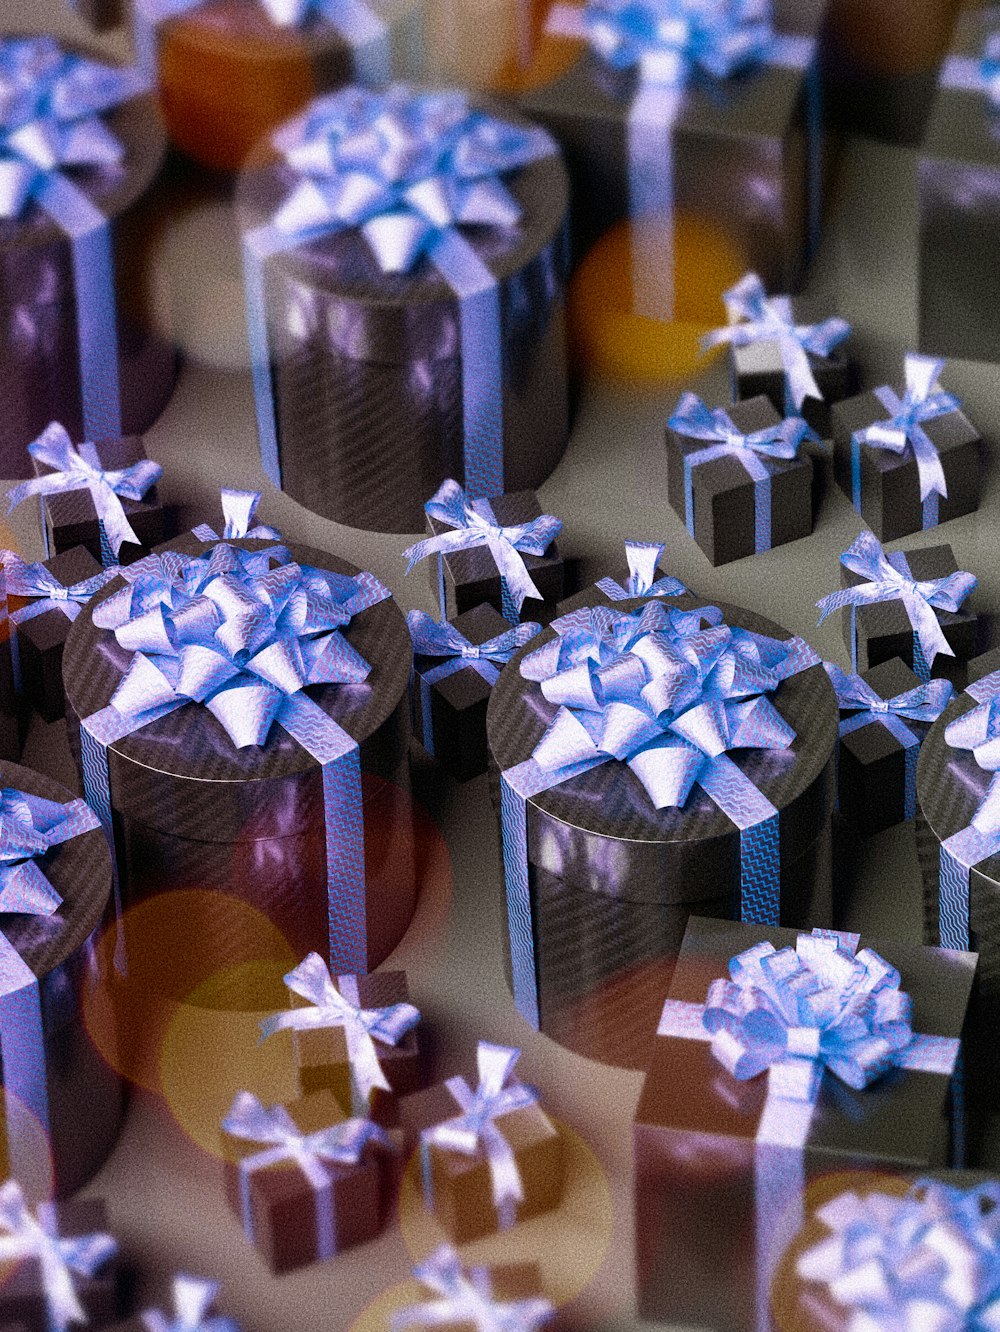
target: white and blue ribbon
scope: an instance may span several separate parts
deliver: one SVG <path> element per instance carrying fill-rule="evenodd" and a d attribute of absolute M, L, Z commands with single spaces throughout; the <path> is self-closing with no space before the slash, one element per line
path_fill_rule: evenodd
<path fill-rule="evenodd" d="M 217 542 L 221 540 L 252 539 L 280 542 L 284 539 L 278 529 L 262 524 L 252 525 L 262 496 L 261 492 L 221 488 L 220 501 L 224 523 L 221 536 L 209 524 L 201 524 L 192 529 L 193 535 L 206 544 Z"/>
<path fill-rule="evenodd" d="M 220 1288 L 219 1282 L 199 1278 L 181 1273 L 174 1278 L 172 1291 L 174 1310 L 172 1316 L 156 1308 L 145 1309 L 139 1317 L 147 1332 L 240 1332 L 239 1325 L 231 1318 L 211 1313 Z"/>
<path fill-rule="evenodd" d="M 383 274 L 406 274 L 423 258 L 435 267 L 458 297 L 462 377 L 465 486 L 473 496 L 496 495 L 504 491 L 500 294 L 496 279 L 462 232 L 467 226 L 514 232 L 521 219 L 521 209 L 502 177 L 557 152 L 556 143 L 542 129 L 516 126 L 476 110 L 461 92 L 419 93 L 398 84 L 379 94 L 353 86 L 318 100 L 274 135 L 274 145 L 297 181 L 272 219 L 244 236 L 247 313 L 262 462 L 274 484 L 281 486 L 281 465 L 264 284 L 267 257 L 348 228 L 360 230 Z"/>
<path fill-rule="evenodd" d="M 990 111 L 994 113 L 1000 110 L 1000 32 L 992 32 L 985 41 L 982 53 L 979 57 L 955 55 L 948 56 L 941 67 L 940 81 L 942 87 L 984 96 L 988 102 Z M 1000 15 L 995 8 L 985 12 L 995 21 Z"/>
<path fill-rule="evenodd" d="M 390 1332 L 404 1332 L 410 1328 L 427 1329 L 444 1325 L 467 1327 L 473 1332 L 535 1332 L 551 1319 L 555 1311 L 552 1303 L 540 1297 L 529 1297 L 511 1301 L 500 1301 L 495 1295 L 489 1269 L 477 1266 L 465 1269 L 456 1250 L 447 1244 L 439 1247 L 425 1261 L 414 1268 L 414 1276 L 435 1295 L 432 1300 L 395 1311 L 390 1319 Z"/>
<path fill-rule="evenodd" d="M 663 575 L 657 578 L 658 565 L 666 548 L 663 543 L 649 543 L 634 541 L 625 541 L 628 576 L 622 585 L 610 577 L 601 578 L 595 585 L 612 601 L 677 596 L 687 595 L 689 590 L 679 579 L 669 575 Z"/>

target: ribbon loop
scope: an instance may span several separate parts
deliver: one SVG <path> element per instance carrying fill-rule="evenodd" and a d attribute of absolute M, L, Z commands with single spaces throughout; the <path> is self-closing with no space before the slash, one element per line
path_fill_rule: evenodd
<path fill-rule="evenodd" d="M 282 538 L 280 532 L 269 526 L 260 524 L 251 527 L 258 506 L 262 497 L 261 492 L 221 488 L 220 495 L 224 524 L 221 538 L 207 523 L 193 529 L 193 534 L 205 543 L 247 538 L 280 542 Z"/>

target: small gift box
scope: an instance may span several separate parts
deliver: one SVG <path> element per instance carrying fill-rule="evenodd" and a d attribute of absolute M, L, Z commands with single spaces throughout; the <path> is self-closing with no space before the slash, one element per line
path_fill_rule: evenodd
<path fill-rule="evenodd" d="M 351 88 L 313 103 L 247 162 L 238 186 L 237 207 L 243 239 L 249 333 L 263 467 L 273 482 L 316 513 L 355 528 L 413 533 L 422 525 L 422 499 L 450 476 L 460 476 L 471 495 L 486 496 L 539 487 L 561 458 L 569 436 L 564 317 L 568 188 L 555 142 L 537 127 L 496 119 L 457 92 L 417 92 L 398 84 L 385 94 Z M 361 188 L 366 200 L 356 208 L 340 202 Z"/>
<path fill-rule="evenodd" d="M 108 812 L 123 895 L 129 904 L 163 892 L 192 890 L 191 947 L 204 949 L 215 971 L 256 958 L 244 931 L 231 929 L 225 902 L 235 896 L 267 917 L 300 956 L 318 950 L 338 972 L 367 973 L 393 951 L 412 917 L 416 896 L 407 764 L 410 645 L 404 618 L 379 580 L 328 554 L 249 537 L 207 543 L 192 532 L 122 572 L 93 598 L 72 626 L 64 655 L 68 726 L 84 782 L 96 807 Z"/>
<path fill-rule="evenodd" d="M 799 452 L 803 440 L 817 438 L 801 416 L 783 419 L 765 396 L 711 411 L 695 394 L 683 393 L 666 428 L 668 498 L 671 505 L 685 523 L 687 530 L 715 567 L 809 535 L 813 526 L 813 463 Z"/>
<path fill-rule="evenodd" d="M 11 552 L 5 562 L 15 688 L 47 723 L 55 721 L 65 715 L 65 696 L 62 675 L 63 651 L 70 627 L 90 597 L 116 574 L 116 569 L 103 569 L 84 546 L 75 546 L 45 561 L 27 565 Z"/>
<path fill-rule="evenodd" d="M 9 1179 L 0 1189 L 0 1252 L 6 1270 L 0 1289 L 0 1324 L 17 1332 L 60 1332 L 80 1322 L 100 1329 L 114 1322 L 119 1310 L 120 1269 L 117 1243 L 107 1231 L 106 1205 L 98 1199 L 81 1199 L 61 1203 L 41 1202 L 34 1209 L 29 1206 L 18 1183 Z"/>
<path fill-rule="evenodd" d="M 993 240 L 1000 225 L 1000 96 L 997 78 L 1000 24 L 995 7 L 981 7 L 960 15 L 949 55 L 944 62 L 918 160 L 919 252 L 919 347 L 924 351 L 941 356 L 995 362 L 1000 335 L 1000 313 L 993 295 Z"/>
<path fill-rule="evenodd" d="M 723 296 L 729 323 L 705 337 L 706 347 L 729 343 L 733 396 L 736 401 L 766 396 L 777 411 L 788 416 L 801 415 L 823 438 L 829 434 L 830 405 L 852 393 L 854 374 L 852 363 L 837 348 L 851 333 L 850 325 L 837 316 L 815 323 L 797 322 L 795 305 L 788 296 L 768 297 L 759 275 L 750 272 Z"/>
<path fill-rule="evenodd" d="M 459 1254 L 449 1245 L 442 1245 L 414 1269 L 414 1276 L 422 1283 L 431 1299 L 393 1312 L 390 1322 L 390 1332 L 478 1332 L 490 1328 L 503 1329 L 507 1332 L 533 1332 L 551 1319 L 554 1312 L 553 1305 L 541 1295 L 541 1278 L 537 1263 L 509 1263 L 488 1267 L 476 1266 L 464 1269 Z"/>
<path fill-rule="evenodd" d="M 138 70 L 113 67 L 46 37 L 0 37 L 0 72 L 6 92 L 0 119 L 0 154 L 6 187 L 0 206 L 0 265 L 5 275 L 0 292 L 0 361 L 4 368 L 3 411 L 0 415 L 0 475 L 13 479 L 32 475 L 24 449 L 54 419 L 62 422 L 75 440 L 102 440 L 145 431 L 161 413 L 174 386 L 176 367 L 174 350 L 154 329 L 146 293 L 136 277 L 144 268 L 142 253 L 166 146 L 154 101 Z"/>
<path fill-rule="evenodd" d="M 634 1121 L 636 1263 L 640 1318 L 711 1327 L 723 1332 L 769 1331 L 769 1292 L 778 1258 L 801 1227 L 807 1187 L 830 1171 L 872 1168 L 918 1170 L 949 1163 L 960 1138 L 959 1065 L 964 1024 L 977 963 L 974 954 L 870 941 L 857 935 L 814 929 L 811 934 L 691 918 L 662 1015 L 653 1056 Z"/>
<path fill-rule="evenodd" d="M 456 617 L 453 622 L 438 623 L 421 611 L 410 611 L 407 618 L 415 652 L 411 694 L 413 732 L 427 750 L 457 781 L 467 781 L 487 771 L 486 714 L 490 694 L 502 668 L 515 652 L 540 631 L 540 625 L 530 622 L 513 627 L 491 606 L 484 603 Z"/>
<path fill-rule="evenodd" d="M 158 1308 L 148 1308 L 119 1327 L 118 1332 L 241 1332 L 240 1326 L 235 1320 L 214 1311 L 221 1283 L 179 1273 L 172 1282 L 173 1315 Z"/>
<path fill-rule="evenodd" d="M 421 1053 L 416 1029 L 421 1013 L 410 1002 L 405 971 L 378 972 L 367 976 L 341 975 L 334 981 L 324 960 L 314 952 L 285 977 L 293 1008 L 264 1020 L 261 1031 L 265 1037 L 281 1030 L 292 1030 L 300 1088 L 304 1096 L 323 1089 L 331 1091 L 344 1109 L 371 1118 L 383 1126 L 395 1117 L 395 1096 L 415 1091 L 421 1083 Z"/>
<path fill-rule="evenodd" d="M 228 1201 L 241 1220 L 247 1237 L 276 1276 L 319 1261 L 376 1237 L 382 1227 L 388 1204 L 386 1156 L 398 1151 L 398 1144 L 381 1128 L 365 1118 L 346 1119 L 331 1092 L 322 1090 L 284 1106 L 264 1107 L 255 1095 L 239 1092 L 223 1124 L 223 1148 L 226 1153 L 225 1182 Z"/>
<path fill-rule="evenodd" d="M 933 676 L 950 678 L 956 684 L 964 673 L 964 662 L 975 654 L 979 630 L 977 613 L 962 609 L 962 604 L 979 583 L 972 574 L 958 570 L 951 546 L 944 545 L 887 553 L 873 534 L 864 531 L 841 557 L 841 589 L 816 603 L 821 611 L 820 623 L 836 609 L 841 609 L 845 642 L 851 657 L 852 670 L 860 673 L 898 656 L 925 682 Z"/>
<path fill-rule="evenodd" d="M 539 1104 L 538 1093 L 512 1076 L 520 1051 L 479 1041 L 477 1056 L 479 1083 L 474 1090 L 461 1075 L 399 1100 L 400 1124 L 410 1136 L 419 1139 L 425 1204 L 454 1244 L 464 1244 L 558 1207 L 563 1191 L 565 1170 L 563 1137 Z"/>
<path fill-rule="evenodd" d="M 941 389 L 937 380 L 945 362 L 922 356 L 905 356 L 905 387 L 901 394 L 889 385 L 833 405 L 832 414 L 835 477 L 863 519 L 883 544 L 975 511 L 978 507 L 984 446 L 977 430 L 962 411 L 959 399 Z"/>
<path fill-rule="evenodd" d="M 916 776 L 921 743 L 931 724 L 940 716 L 952 697 L 952 683 L 939 679 L 924 683 L 898 658 L 883 663 L 860 675 L 848 676 L 834 664 L 825 666 L 835 688 L 841 712 L 849 714 L 840 721 L 838 804 L 841 815 L 867 837 L 916 815 Z"/>
<path fill-rule="evenodd" d="M 448 479 L 425 506 L 425 522 L 429 537 L 403 551 L 410 571 L 418 561 L 435 555 L 438 559 L 430 564 L 431 584 L 437 593 L 442 618 L 450 620 L 486 601 L 510 623 L 518 624 L 525 599 L 556 603 L 563 592 L 564 565 L 555 540 L 563 526 L 560 519 L 542 512 L 533 491 L 479 498 L 468 497 L 457 483 Z"/>
<path fill-rule="evenodd" d="M 645 1068 L 662 999 L 690 912 L 801 926 L 831 919 L 830 816 L 834 800 L 837 715 L 834 690 L 813 651 L 761 616 L 687 597 L 593 605 L 558 619 L 504 669 L 491 698 L 487 719 L 492 796 L 501 831 L 508 976 L 518 1010 L 534 1027 L 592 1059 Z"/>
<path fill-rule="evenodd" d="M 615 576 L 603 576 L 593 586 L 559 602 L 556 613 L 560 617 L 572 611 L 592 604 L 599 595 L 611 603 L 620 601 L 689 595 L 689 589 L 677 578 L 661 572 L 661 562 L 666 546 L 662 543 L 626 541 L 625 548 L 627 569 L 617 571 Z"/>

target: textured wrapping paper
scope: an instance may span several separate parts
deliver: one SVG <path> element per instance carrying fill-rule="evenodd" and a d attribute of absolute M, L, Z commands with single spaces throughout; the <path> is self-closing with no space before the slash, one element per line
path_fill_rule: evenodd
<path fill-rule="evenodd" d="M 276 723 L 263 747 L 236 748 L 206 707 L 188 704 L 112 743 L 107 750 L 118 869 L 124 903 L 174 888 L 203 890 L 200 919 L 192 921 L 192 946 L 208 950 L 215 970 L 244 961 L 243 941 L 231 932 L 225 897 L 235 895 L 261 910 L 282 930 L 296 955 L 317 950 L 341 971 L 372 969 L 394 948 L 412 917 L 415 895 L 406 752 L 409 732 L 406 693 L 410 664 L 409 638 L 402 615 L 389 599 L 356 614 L 342 635 L 373 667 L 364 684 L 310 686 L 306 692 L 345 734 L 356 756 L 357 779 L 348 781 L 324 820 L 324 782 L 320 763 Z M 107 705 L 133 655 L 118 646 L 112 633 L 94 626 L 93 609 L 122 585 L 118 579 L 101 592 L 74 624 L 64 654 L 68 722 L 79 757 L 80 722 Z M 293 546 L 292 556 L 306 564 L 353 576 L 354 567 L 326 553 Z M 329 833 L 340 870 L 363 891 L 328 892 Z M 171 543 L 170 549 L 200 554 L 206 548 L 193 535 Z M 249 551 L 269 544 L 246 539 L 231 543 Z"/>
<path fill-rule="evenodd" d="M 654 1321 L 712 1327 L 725 1332 L 768 1331 L 770 1274 L 782 1249 L 798 1230 L 796 1219 L 811 1181 L 831 1171 L 870 1168 L 916 1171 L 948 1164 L 952 1159 L 952 1080 L 947 1073 L 897 1067 L 862 1091 L 854 1091 L 829 1072 L 824 1073 L 801 1148 L 790 1125 L 783 1144 L 775 1142 L 776 1117 L 769 1111 L 767 1076 L 739 1082 L 715 1059 L 708 1040 L 659 1036 L 634 1122 L 636 1257 L 640 1317 Z M 913 998 L 912 1031 L 923 1036 L 956 1042 L 961 1039 L 977 960 L 973 955 L 870 940 L 861 936 L 861 948 L 871 947 L 902 974 L 902 987 Z M 699 919 L 691 922 L 670 990 L 670 1001 L 701 1006 L 711 980 L 728 975 L 729 959 L 765 939 L 778 948 L 795 945 L 796 932 Z"/>
<path fill-rule="evenodd" d="M 505 850 L 505 931 L 515 998 L 537 1004 L 536 1025 L 583 1052 L 616 1063 L 641 1067 L 688 914 L 740 915 L 741 832 L 697 785 L 682 808 L 655 810 L 641 784 L 624 763 L 610 761 L 527 798 L 520 816 L 526 850 L 526 876 L 517 870 L 513 850 L 519 815 L 500 776 L 528 758 L 557 711 L 519 671 L 521 658 L 556 635 L 547 629 L 505 667 L 491 697 L 487 719 L 491 789 Z M 790 751 L 735 750 L 733 759 L 778 812 L 777 865 L 781 923 L 797 926 L 830 921 L 829 819 L 834 797 L 837 714 L 833 691 L 820 665 L 785 680 L 769 698 L 797 734 Z M 790 637 L 773 623 L 722 603 L 725 622 L 781 639 Z M 668 599 L 683 611 L 707 604 L 692 596 Z M 619 608 L 634 611 L 643 603 L 627 600 Z"/>
<path fill-rule="evenodd" d="M 264 304 L 282 488 L 316 513 L 364 530 L 416 532 L 424 526 L 423 502 L 448 477 L 465 477 L 460 301 L 430 261 L 421 258 L 408 275 L 383 274 L 364 236 L 353 228 L 304 243 L 264 259 Z M 522 210 L 521 221 L 513 228 L 473 227 L 460 231 L 496 280 L 500 314 L 503 490 L 535 488 L 551 473 L 564 452 L 568 436 L 564 310 L 568 186 L 560 158 L 550 155 L 503 178 Z M 236 202 L 243 233 L 266 222 L 287 196 L 296 178 L 285 165 L 254 155 L 240 178 Z"/>
<path fill-rule="evenodd" d="M 0 220 L 0 358 L 4 366 L 4 410 L 0 418 L 0 471 L 10 479 L 32 475 L 25 446 L 56 419 L 78 440 L 111 431 L 88 430 L 81 385 L 81 350 L 71 237 L 34 201 L 15 220 Z M 165 155 L 165 138 L 152 97 L 135 98 L 104 114 L 104 123 L 125 147 L 122 163 L 107 167 L 65 168 L 62 174 L 87 198 L 88 206 L 107 219 L 111 252 L 106 281 L 115 285 L 111 298 L 117 327 L 117 374 L 120 397 L 120 433 L 138 433 L 149 427 L 161 413 L 172 391 L 176 370 L 174 350 L 155 329 L 143 274 L 144 233 L 157 204 L 155 186 Z M 100 272 L 99 260 L 89 258 L 84 265 L 93 277 Z M 84 348 L 99 345 L 96 333 L 84 340 Z"/>
<path fill-rule="evenodd" d="M 111 863 L 103 833 L 98 826 L 54 847 L 35 861 L 63 902 L 50 917 L 0 912 L 0 931 L 24 963 L 8 992 L 0 1000 L 0 1074 L 7 1099 L 4 1138 L 5 1171 L 28 1177 L 40 1125 L 48 1130 L 58 1195 L 71 1194 L 97 1171 L 115 1144 L 124 1109 L 124 1092 L 120 1079 L 89 1041 L 80 1007 L 84 989 L 102 984 L 92 936 L 105 923 L 111 897 Z M 74 798 L 71 793 L 47 778 L 15 764 L 0 763 L 0 785 L 67 806 Z"/>

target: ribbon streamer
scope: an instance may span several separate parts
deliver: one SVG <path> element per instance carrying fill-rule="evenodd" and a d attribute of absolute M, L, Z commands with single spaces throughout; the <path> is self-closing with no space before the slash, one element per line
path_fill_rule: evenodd
<path fill-rule="evenodd" d="M 943 360 L 915 354 L 905 356 L 905 392 L 902 400 L 891 386 L 883 386 L 873 392 L 889 414 L 887 418 L 853 433 L 851 447 L 852 502 L 857 512 L 861 514 L 861 445 L 886 450 L 901 456 L 909 450 L 915 460 L 918 473 L 923 530 L 937 526 L 939 521 L 939 498 L 947 498 L 947 487 L 938 450 L 923 428 L 925 423 L 962 409 L 958 397 L 939 389 L 938 378 L 945 364 Z"/>
<path fill-rule="evenodd" d="M 225 540 L 248 539 L 282 541 L 281 533 L 274 528 L 261 524 L 251 527 L 262 496 L 261 492 L 221 488 L 220 496 L 224 525 L 221 537 L 206 523 L 193 528 L 193 535 L 206 544 Z"/>
<path fill-rule="evenodd" d="M 768 460 L 793 460 L 798 457 L 800 446 L 807 439 L 817 441 L 818 437 L 801 417 L 789 417 L 778 424 L 749 434 L 740 431 L 726 411 L 720 408 L 710 410 L 697 395 L 685 391 L 668 423 L 670 428 L 683 436 L 708 442 L 708 447 L 684 455 L 685 521 L 690 537 L 695 538 L 693 471 L 697 466 L 725 457 L 736 458 L 754 483 L 754 518 L 755 554 L 771 549 L 772 495 L 772 473 L 767 464 Z"/>
<path fill-rule="evenodd" d="M 361 1008 L 356 976 L 340 975 L 335 985 L 327 964 L 319 954 L 312 953 L 283 978 L 288 989 L 306 1000 L 310 1007 L 293 1009 L 266 1018 L 261 1022 L 262 1040 L 280 1030 L 305 1031 L 341 1027 L 344 1031 L 353 1089 L 357 1090 L 364 1105 L 375 1088 L 392 1091 L 380 1064 L 378 1045 L 395 1046 L 420 1020 L 420 1012 L 408 1002 L 372 1008 Z"/>
<path fill-rule="evenodd" d="M 403 1332 L 408 1328 L 427 1328 L 442 1325 L 468 1326 L 476 1332 L 534 1332 L 552 1317 L 555 1309 L 550 1302 L 539 1297 L 500 1302 L 495 1296 L 489 1270 L 483 1267 L 464 1269 L 456 1249 L 447 1244 L 441 1246 L 421 1264 L 414 1268 L 414 1276 L 435 1293 L 436 1299 L 393 1312 L 390 1324 L 391 1332 Z"/>
<path fill-rule="evenodd" d="M 664 544 L 625 541 L 625 549 L 629 576 L 623 585 L 608 577 L 600 579 L 596 585 L 611 601 L 644 598 L 688 595 L 689 590 L 681 581 L 674 577 L 666 575 L 656 578 L 657 566 L 666 548 Z"/>
<path fill-rule="evenodd" d="M 244 237 L 248 324 L 263 467 L 277 487 L 282 481 L 264 285 L 265 262 L 270 256 L 345 229 L 360 230 L 382 274 L 407 274 L 424 258 L 436 268 L 458 298 L 463 400 L 465 485 L 473 495 L 497 495 L 504 491 L 500 301 L 496 279 L 462 232 L 467 226 L 514 233 L 521 219 L 521 207 L 502 181 L 506 175 L 557 152 L 556 144 L 542 129 L 517 127 L 472 108 L 463 93 L 417 93 L 397 84 L 382 94 L 351 87 L 313 102 L 307 111 L 274 134 L 274 145 L 298 180 L 270 222 Z"/>
<path fill-rule="evenodd" d="M 913 669 L 923 682 L 929 681 L 931 667 L 938 654 L 954 656 L 934 609 L 957 612 L 963 602 L 979 584 L 972 574 L 959 571 L 942 578 L 915 581 L 904 552 L 886 553 L 874 534 L 865 530 L 841 556 L 841 563 L 866 581 L 831 593 L 816 604 L 820 610 L 820 625 L 834 610 L 851 607 L 852 670 L 857 671 L 858 658 L 856 612 L 858 607 L 889 601 L 901 601 L 914 632 Z"/>
<path fill-rule="evenodd" d="M 799 415 L 807 397 L 824 401 L 809 361 L 809 355 L 828 357 L 835 348 L 851 334 L 851 326 L 840 317 L 832 317 L 813 325 L 796 323 L 790 296 L 767 297 L 762 281 L 756 273 L 749 273 L 723 295 L 729 322 L 727 326 L 712 331 L 703 340 L 704 350 L 727 343 L 734 347 L 748 346 L 758 342 L 772 342 L 777 345 L 785 375 L 785 415 Z"/>
<path fill-rule="evenodd" d="M 141 1321 L 148 1332 L 241 1332 L 238 1324 L 228 1317 L 212 1314 L 211 1310 L 220 1289 L 220 1282 L 206 1280 L 179 1273 L 173 1280 L 174 1315 L 170 1316 L 157 1309 L 147 1309 L 141 1315 Z"/>

